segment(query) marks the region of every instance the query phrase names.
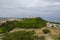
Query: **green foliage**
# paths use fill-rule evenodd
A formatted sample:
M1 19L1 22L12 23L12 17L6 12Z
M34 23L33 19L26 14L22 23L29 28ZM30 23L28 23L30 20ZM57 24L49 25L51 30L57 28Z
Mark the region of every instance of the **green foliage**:
M60 34L56 34L58 35L51 35L54 40L60 40Z
M5 31L3 32L8 31L9 31L17 27L17 23L19 22L15 21L7 21L7 22L2 24L1 27L3 30L1 31Z
M3 32L1 27L0 30L0 34Z
M43 34L46 34L50 33L50 30L46 29L41 30L45 33Z
M9 31L8 32L13 29L17 27L18 28L28 28L26 29L33 28L41 28L46 26L46 21L41 18L37 17L38 18L26 18L22 20L24 21L15 21L17 20L13 21L8 21L2 24L1 27L3 28L3 32Z
M57 38L56 36L57 40L60 40L60 34L58 36L57 34Z
M45 40L45 37L38 37L37 34L36 36L34 31L27 31L29 32L25 31L17 31L19 32L9 33L11 34L6 34L4 38L2 39L5 40Z

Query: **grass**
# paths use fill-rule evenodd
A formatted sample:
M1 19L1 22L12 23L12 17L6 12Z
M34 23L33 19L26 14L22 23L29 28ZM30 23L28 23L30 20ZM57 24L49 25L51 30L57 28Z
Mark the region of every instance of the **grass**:
M0 28L0 33L2 33L2 28Z

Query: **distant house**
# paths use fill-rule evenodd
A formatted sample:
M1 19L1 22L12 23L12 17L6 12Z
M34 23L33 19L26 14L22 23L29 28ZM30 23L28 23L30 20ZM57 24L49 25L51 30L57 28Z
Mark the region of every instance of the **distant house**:
M47 25L47 27L59 28L60 28L60 24L56 24L48 22Z

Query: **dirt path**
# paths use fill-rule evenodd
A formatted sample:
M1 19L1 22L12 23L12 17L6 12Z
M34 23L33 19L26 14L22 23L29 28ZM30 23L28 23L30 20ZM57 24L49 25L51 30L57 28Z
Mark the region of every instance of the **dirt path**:
M8 33L10 33L18 31L22 31L20 30L25 31L30 31L34 30L35 32L39 34L42 33L42 29L16 29L18 28L12 30Z

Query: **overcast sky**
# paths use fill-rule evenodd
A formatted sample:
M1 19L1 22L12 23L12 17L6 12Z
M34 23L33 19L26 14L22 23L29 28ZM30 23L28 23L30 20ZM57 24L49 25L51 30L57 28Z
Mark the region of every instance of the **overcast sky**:
M60 16L60 0L0 0L0 17L33 17L37 16L42 17L54 17L59 18Z

